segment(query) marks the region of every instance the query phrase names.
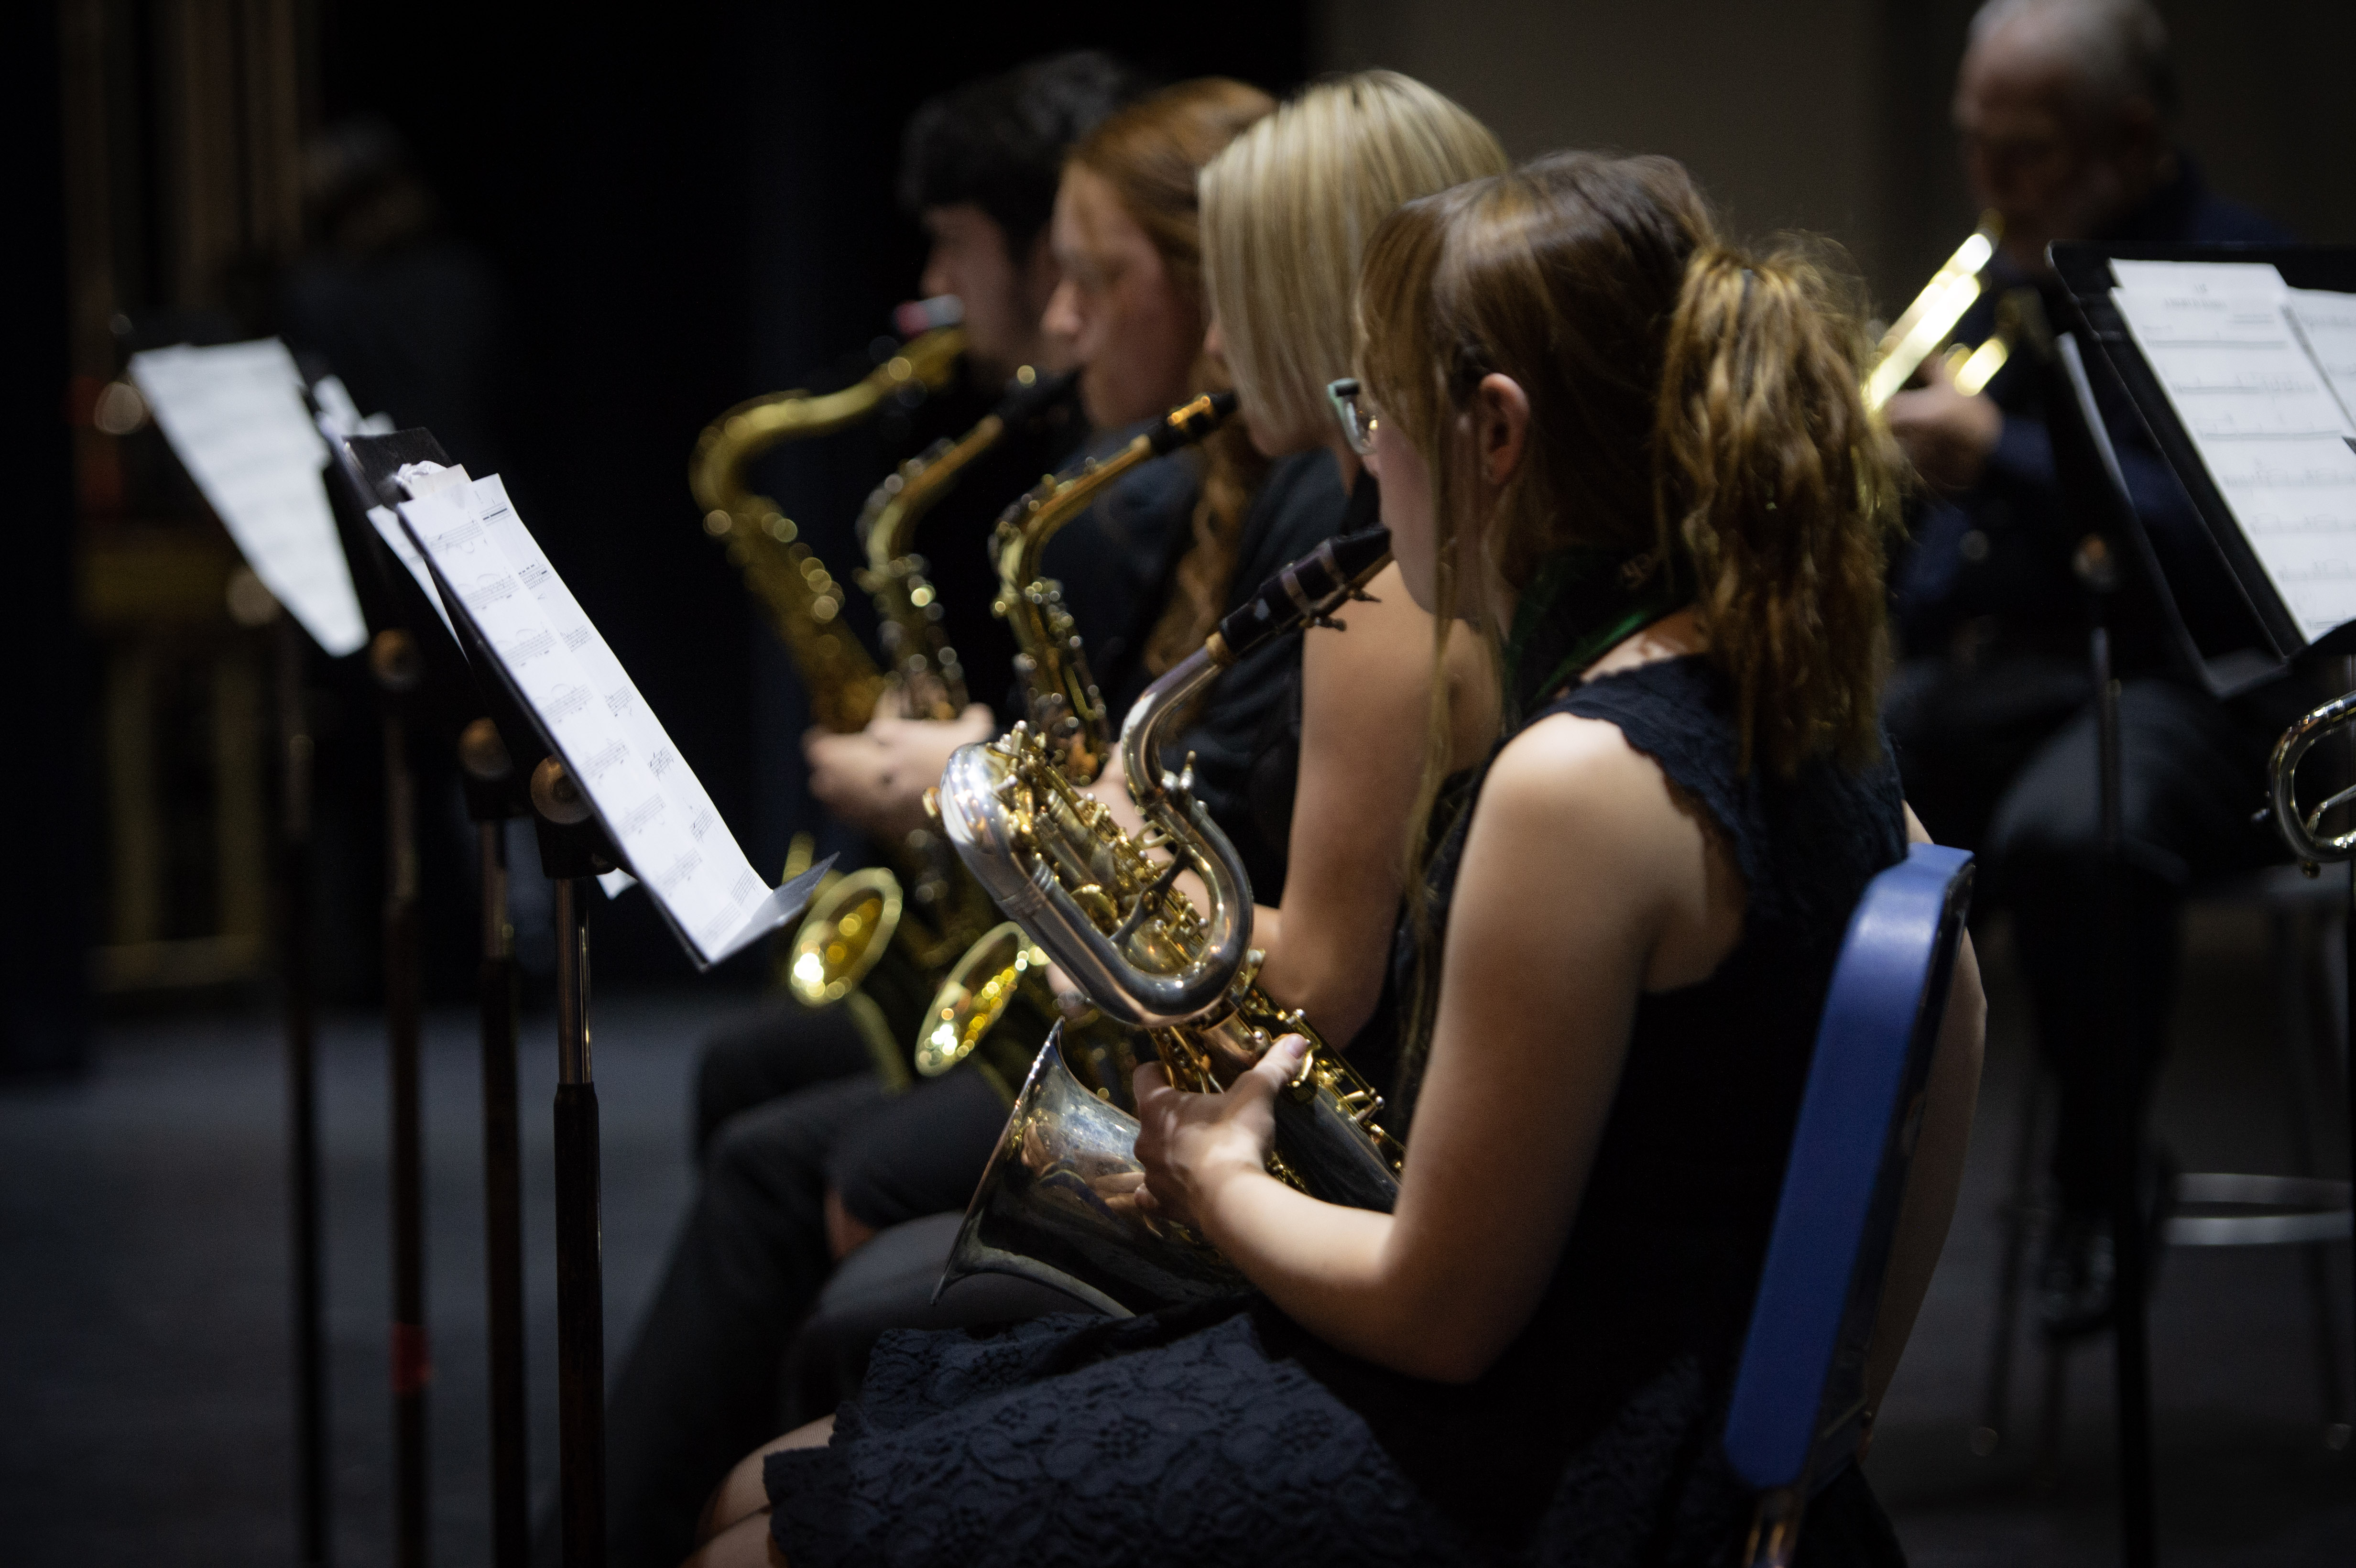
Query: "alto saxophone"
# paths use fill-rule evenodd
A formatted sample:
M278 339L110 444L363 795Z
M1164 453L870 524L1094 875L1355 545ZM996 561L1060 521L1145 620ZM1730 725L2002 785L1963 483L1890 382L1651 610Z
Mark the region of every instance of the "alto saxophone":
M1195 399L1171 412L1108 459L1090 459L1070 478L1045 478L1001 517L993 543L1001 586L992 611L1007 621L1018 647L1016 668L1027 690L1031 727L1066 778L1083 784L1093 782L1108 759L1111 741L1108 718L1058 582L1041 574L1040 560L1046 544L1119 477L1146 462L1205 439L1231 415L1237 402L1233 392L1214 392Z
M1332 540L1277 575L1243 608L1226 617L1203 648L1159 678L1129 712L1120 741L1132 795L1149 827L1133 837L1073 784L1029 727L956 752L941 784L941 817L961 857L1012 919L1110 1019L1146 1030L1175 1084L1203 1093L1228 1086L1285 1033L1301 1033L1312 1048L1289 1089L1278 1097L1272 1173L1324 1201L1388 1211L1404 1151L1376 1120L1383 1100L1295 1011L1283 1008L1257 986L1248 880L1237 852L1192 794L1192 761L1174 774L1160 767L1162 731L1171 717L1233 662L1271 639L1331 617L1389 561L1388 532L1377 528ZM1193 1233L1136 1211L1135 1122L1078 1088L1052 1038L1040 1054L969 1212L941 1284L975 1271L1011 1272L1047 1282L1119 1316L1233 1286L1237 1276ZM1200 912L1174 884L1186 869L1205 883L1210 909Z
M904 1019L929 996L941 967L965 950L995 918L989 901L937 834L920 828L885 848L895 868L873 867L833 880L814 899L788 950L786 979L798 999L813 1008L848 1001L888 1083L904 1084L908 1079L901 1034L867 988L878 986L901 1003ZM878 680L902 688L904 712L943 720L962 712L968 697L961 666L941 626L942 611L924 559L912 549L918 525L949 492L963 472L1006 436L1076 394L1073 375L1040 377L1025 368L999 407L955 443L944 440L903 465L871 494L859 526L868 562L860 581L874 597L891 667Z
M841 618L848 596L776 501L751 490L744 470L754 459L780 443L830 434L873 416L893 398L937 390L950 380L966 342L962 327L943 325L926 330L861 381L820 397L798 389L756 398L731 408L700 433L691 460L689 482L709 535L726 542L730 558L765 605L801 677L817 723L836 733L856 732L866 725L886 685L886 677Z
M1115 481L1147 461L1205 439L1231 416L1237 401L1233 393L1207 394L1176 409L1108 458L1088 460L1069 476L1044 478L1001 516L991 547L1001 579L993 611L1008 622L1018 646L1016 664L1031 717L1023 729L1036 737L1063 779L1083 785L1095 780L1109 756L1111 739L1104 705L1058 582L1041 574L1040 561L1047 543ZM1129 1054L1117 1031L1098 1029L1086 1009L1070 1009L1045 987L1046 958L1012 926L1000 926L971 945L936 991L915 1051L918 1072L937 1076L968 1058L1017 999L1042 1016L1071 1022L1093 1077L1111 1093L1125 1093Z

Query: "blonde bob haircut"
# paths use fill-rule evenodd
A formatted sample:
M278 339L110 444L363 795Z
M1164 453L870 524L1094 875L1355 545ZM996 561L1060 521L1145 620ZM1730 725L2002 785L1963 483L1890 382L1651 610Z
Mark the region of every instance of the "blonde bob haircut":
M1350 374L1354 346L1352 303L1365 243L1383 219L1404 203L1473 179L1505 173L1509 161L1495 136L1455 101L1403 74L1373 69L1314 84L1243 133L1203 169L1199 187L1205 281L1211 311L1224 336L1226 357L1244 408L1262 432L1294 443L1319 440L1332 424L1324 390L1329 380Z

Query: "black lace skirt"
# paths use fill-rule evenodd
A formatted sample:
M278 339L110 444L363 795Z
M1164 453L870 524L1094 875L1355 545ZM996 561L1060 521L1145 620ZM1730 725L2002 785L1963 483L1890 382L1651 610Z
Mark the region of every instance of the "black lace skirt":
M991 1333L897 1333L878 1344L862 1396L841 1409L830 1445L772 1455L765 1469L776 1538L794 1568L837 1564L957 1565L1322 1563L1702 1564L1727 1562L1740 1544L1750 1506L1717 1456L1717 1399L1691 1357L1662 1369L1565 1454L1530 1424L1543 1405L1526 1393L1427 1384L1338 1355L1253 1296L1127 1320L1052 1317ZM1886 1521L1853 1468L1812 1507L1802 1557L1823 1564L1903 1563Z

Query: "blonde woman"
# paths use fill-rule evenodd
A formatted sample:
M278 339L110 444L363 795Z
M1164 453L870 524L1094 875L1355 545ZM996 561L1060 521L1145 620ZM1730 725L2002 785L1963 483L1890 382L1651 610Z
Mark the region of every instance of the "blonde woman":
M1359 445L1375 458L1407 590L1444 624L1460 617L1506 662L1512 725L1435 880L1438 985L1414 1137L1393 1214L1328 1207L1269 1178L1269 1104L1299 1057L1287 1046L1224 1095L1182 1095L1141 1069L1150 1188L1164 1209L1202 1227L1258 1293L1121 1322L1044 1321L983 1341L944 1333L886 1339L858 1404L780 1443L758 1483L723 1492L706 1563L1718 1563L1735 1552L1749 1507L1716 1450L1729 1371L1762 1260L1815 1027L1848 911L1872 874L1901 857L1912 827L1874 719L1883 608L1879 567L1894 459L1858 394L1862 334L1805 261L1730 248L1682 169L1668 160L1563 156L1408 205L1374 234L1364 265ZM1952 1211L1978 1061L1980 990L1966 954L1943 1032L1867 1381L1876 1401L1903 1345ZM1902 1563L1888 1525L1853 1467L1815 1499L1804 1541L1824 1563Z

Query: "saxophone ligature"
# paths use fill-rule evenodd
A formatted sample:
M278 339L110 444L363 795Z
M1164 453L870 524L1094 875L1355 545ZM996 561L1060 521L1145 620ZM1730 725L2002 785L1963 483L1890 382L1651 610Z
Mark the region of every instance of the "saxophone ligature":
M1388 533L1379 528L1334 539L1278 574L1191 656L1155 681L1127 715L1120 742L1130 791L1147 827L1134 837L1058 769L1044 740L1023 725L998 741L960 748L946 771L939 797L943 823L967 865L1032 941L1110 1019L1148 1032L1174 1084L1204 1093L1229 1085L1286 1032L1304 1035L1312 1049L1278 1105L1272 1173L1317 1198L1355 1207L1389 1209L1404 1152L1375 1119L1384 1102L1298 1012L1281 1008L1257 986L1249 881L1237 851L1194 796L1191 761L1173 773L1161 766L1164 728L1213 678L1259 645L1306 625L1323 625L1389 561ZM1059 1030L1041 1052L968 1213L941 1285L973 1272L1011 1272L1054 1285L1119 1315L1231 1286L1236 1276L1191 1232L1137 1211L1136 1122L1086 1093L1063 1061ZM1210 909L1199 912L1176 884L1186 869L1201 878Z
M1924 362L1946 348L1944 359L1958 389L1968 394L1981 390L2001 368L2009 354L2016 332L2003 325L1977 347L1948 347L1955 325L1986 289L1985 272L1995 257L2002 231L2001 218L1991 210L1880 338L1872 354L1862 390L1869 410L1879 410L1905 385Z

